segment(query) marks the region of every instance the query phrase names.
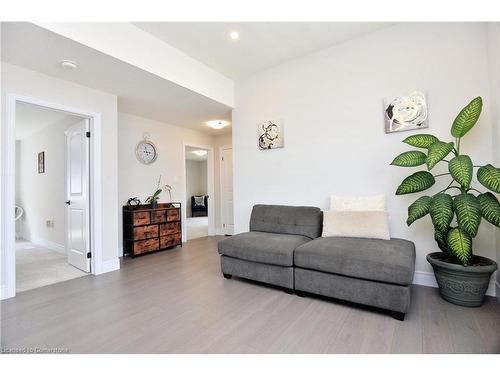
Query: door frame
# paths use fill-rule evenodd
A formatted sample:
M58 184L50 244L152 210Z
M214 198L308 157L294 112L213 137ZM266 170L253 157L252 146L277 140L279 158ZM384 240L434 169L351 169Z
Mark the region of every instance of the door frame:
M215 234L215 199L214 162L214 154L212 146L196 144L189 142L183 142L183 184L184 200L182 203L184 209L182 213L182 242L187 242L187 231L188 231L186 223L187 219L187 208L186 201L187 203L186 166L186 147L192 147L208 150L207 159L207 195L209 196L208 219L208 236L214 236Z
M0 205L2 209L0 215L0 242L4 250L1 254L4 274L5 285L2 285L0 299L12 298L16 295L15 231L15 219L14 215L15 205L15 137L16 106L18 102L36 105L54 110L68 113L89 119L91 132L89 158L90 177L90 229L91 273L95 275L99 274L103 268L102 253L102 212L101 171L102 167L101 146L101 114L67 106L62 104L48 102L42 99L11 93L6 93L6 122L1 130L1 144L2 156L0 164L2 172Z
M224 210L223 187L223 177L222 170L223 170L222 166L223 160L222 161L223 154L223 150L233 149L232 145L227 145L219 147L219 192L220 202L219 207L220 213L219 211L220 217L220 228L218 228L220 235L225 235L224 225L223 221L224 217L223 214ZM233 197L233 210L234 208L234 195ZM233 212L233 225L234 223L234 210ZM233 183L234 181L234 172L233 174Z

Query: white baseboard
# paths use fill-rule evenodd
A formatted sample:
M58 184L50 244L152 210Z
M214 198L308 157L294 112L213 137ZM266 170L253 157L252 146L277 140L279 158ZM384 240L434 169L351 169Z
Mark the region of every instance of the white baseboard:
M11 293L9 293L7 286L8 285L1 285L0 288L0 300L5 300L10 298L15 297L15 291L11 291Z
M415 271L414 276L413 284L421 285L431 287L437 288L438 286L434 274L435 273L419 271ZM497 282L492 278L485 295L494 296L500 296L498 290L500 287ZM495 290L495 284L497 284L497 290Z
M47 249L55 251L59 253L66 254L65 246L54 242L50 241L37 237L31 237L27 240L30 242L41 247L47 248Z
M120 269L120 262L119 258L115 258L115 259L108 260L106 261L102 261L101 266L101 268L99 274L103 274L109 272L115 271Z

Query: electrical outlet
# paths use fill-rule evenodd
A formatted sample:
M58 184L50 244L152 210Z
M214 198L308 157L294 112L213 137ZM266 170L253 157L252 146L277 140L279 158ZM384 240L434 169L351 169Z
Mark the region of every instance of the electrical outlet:
M53 228L54 226L54 220L46 220L46 227L49 228Z

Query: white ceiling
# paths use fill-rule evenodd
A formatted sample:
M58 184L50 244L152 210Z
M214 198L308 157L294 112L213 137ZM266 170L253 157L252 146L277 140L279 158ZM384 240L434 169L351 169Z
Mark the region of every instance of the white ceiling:
M81 120L80 117L68 114L64 112L54 110L43 107L20 102L16 106L16 114L15 135L17 140L20 140L35 133L40 131L49 126L60 126L62 129Z
M133 24L164 41L217 71L235 80L239 80L259 71L275 66L281 63L360 36L391 25L391 23L349 23L345 22L327 23L300 23L296 22L282 23L272 22L250 23L194 23L141 22ZM234 30L240 34L238 41L230 40L229 33Z
M145 71L75 42L71 40L29 23L4 23L2 25L2 60L17 65L51 76L73 82L117 95L119 111L156 120L174 125L191 128L215 135L232 131L230 126L220 130L210 129L204 122L211 120L220 119L231 121L231 108ZM73 71L65 71L59 66L59 62L64 59L75 60L79 65L78 69Z
M197 161L201 162L202 161L206 161L208 158L208 153L202 156L197 155L193 153L193 151L198 150L205 150L201 148L190 147L192 146L186 146L186 151L185 156L186 154L186 160L193 161Z
M206 120L231 120L231 108L143 70L30 23L3 23L2 25L2 60L17 65L51 76L117 95L119 111L201 131L214 135L230 132L231 126L216 131L206 126ZM283 62L388 26L387 23L134 23L139 27L230 78L238 79ZM80 66L75 71L64 71L58 64L63 59L75 60ZM231 41L228 33L235 29L241 34L238 41Z

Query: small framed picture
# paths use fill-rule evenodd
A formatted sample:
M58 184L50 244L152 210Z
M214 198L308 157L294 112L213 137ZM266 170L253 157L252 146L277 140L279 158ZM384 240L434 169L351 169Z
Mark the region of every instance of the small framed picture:
M38 173L45 173L45 157L44 152L39 152L38 155Z
M271 120L263 123L258 126L258 145L260 150L266 150L279 148L283 148L284 146L283 124L278 120Z
M428 111L426 97L424 93L420 91L414 91L408 94L384 99L384 109L385 131L387 133L391 133L426 128L428 128Z

